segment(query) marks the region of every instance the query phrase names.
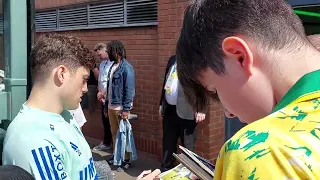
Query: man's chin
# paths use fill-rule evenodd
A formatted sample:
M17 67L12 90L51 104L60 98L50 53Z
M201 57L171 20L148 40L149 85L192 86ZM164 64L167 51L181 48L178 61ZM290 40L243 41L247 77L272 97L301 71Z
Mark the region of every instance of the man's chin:
M74 110L78 109L79 105L79 103L76 104L72 105L69 106L69 108L68 106L66 110Z

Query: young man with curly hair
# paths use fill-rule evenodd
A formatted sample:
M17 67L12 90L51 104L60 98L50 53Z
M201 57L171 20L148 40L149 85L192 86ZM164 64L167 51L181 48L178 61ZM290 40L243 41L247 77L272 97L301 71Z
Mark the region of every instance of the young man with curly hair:
M88 48L78 38L66 35L52 34L48 34L40 37L31 52L31 71L34 82L29 99L23 104L21 110L8 127L4 142L3 159L3 164L11 164L19 166L27 171L37 179L92 179L98 179L94 165L90 148L76 121L69 111L78 108L82 96L87 90L87 81L95 62L94 58Z

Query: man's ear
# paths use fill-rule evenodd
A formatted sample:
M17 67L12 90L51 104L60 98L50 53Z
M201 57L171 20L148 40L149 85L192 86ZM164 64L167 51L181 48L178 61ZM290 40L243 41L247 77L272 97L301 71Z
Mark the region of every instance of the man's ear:
M238 37L234 36L230 37L228 37L223 40L222 45L222 49L226 58L226 60L228 60L235 61L238 65L242 67L244 71L247 76L251 76L252 75L253 61L253 55L251 50L246 42L242 39Z
M63 84L66 80L67 71L68 71L66 67L63 65L59 65L58 67L54 69L54 76L55 82L58 86Z

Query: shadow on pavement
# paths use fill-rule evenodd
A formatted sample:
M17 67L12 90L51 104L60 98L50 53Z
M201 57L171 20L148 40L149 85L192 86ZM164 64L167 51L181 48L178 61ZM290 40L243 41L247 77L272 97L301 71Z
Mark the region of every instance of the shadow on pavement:
M118 172L116 171L116 167L112 165L111 166L112 171L114 172L116 176L116 180L135 180L136 178L142 171L147 170L153 170L160 167L160 163L158 161L154 156L147 153L142 152L138 152L138 160L132 162L131 166L124 172ZM97 161L106 160L110 159L112 155L112 151L96 151L92 150L92 153L94 161ZM99 142L95 143L92 142L91 138L87 138L89 144L91 148L98 144L99 144Z

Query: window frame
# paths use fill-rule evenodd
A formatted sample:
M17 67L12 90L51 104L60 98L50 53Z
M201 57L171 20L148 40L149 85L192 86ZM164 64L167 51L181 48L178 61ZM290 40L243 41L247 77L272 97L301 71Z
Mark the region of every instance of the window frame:
M56 26L55 28L50 28L46 29L44 28L40 28L36 25L36 32L48 32L59 31L82 30L92 29L109 28L117 28L126 27L149 26L158 26L158 9L157 0L114 0L112 1L104 1L85 3L80 3L67 6L56 7L54 8L40 9L36 10L36 16L35 14L36 23L37 24L37 13L42 13L56 12L55 18ZM90 17L92 17L90 13L90 7L99 5L104 6L109 4L112 5L118 3L123 3L123 16L119 22L120 23L107 23L100 25L90 25ZM64 27L60 27L60 11L63 10L68 9L72 10L81 7L86 7L87 26ZM132 2L135 2L137 7L141 6L148 4L150 8L156 8L156 15L154 9L152 14L150 15L149 19L152 19L149 21L143 22L143 20L139 22L135 23L128 23L128 17L133 14L128 14L128 4L132 9ZM145 12L145 19L148 19L149 14Z

